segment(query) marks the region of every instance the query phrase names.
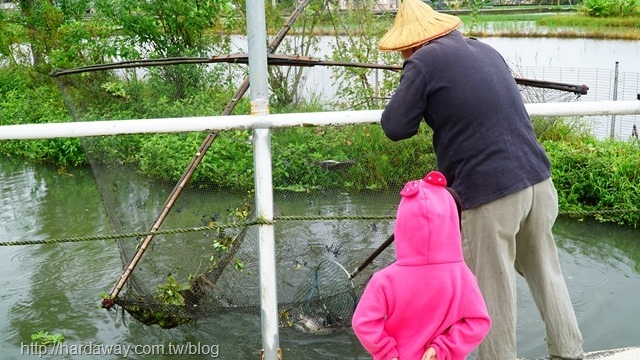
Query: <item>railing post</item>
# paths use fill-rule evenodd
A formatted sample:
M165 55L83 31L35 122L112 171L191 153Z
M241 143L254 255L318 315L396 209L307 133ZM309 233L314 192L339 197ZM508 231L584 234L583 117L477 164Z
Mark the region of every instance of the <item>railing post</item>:
M262 343L261 358L267 360L279 360L279 351L278 315L275 254L275 240L273 223L258 225L261 320L261 327ZM260 116L269 114L269 106L265 9L264 0L247 0L246 4L250 91L251 99L251 114ZM270 129L266 126L262 128L254 128L253 135L254 173L256 214L258 218L269 222L273 221L273 195Z
M619 73L619 63L617 60L615 63L614 77L613 92L613 96L612 100L617 102L617 96ZM616 114L611 115L610 137L612 139L616 138L615 137L615 130Z

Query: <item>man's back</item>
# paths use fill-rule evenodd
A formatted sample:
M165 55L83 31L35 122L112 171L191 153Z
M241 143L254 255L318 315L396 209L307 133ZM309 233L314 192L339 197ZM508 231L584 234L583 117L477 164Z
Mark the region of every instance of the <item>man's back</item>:
M489 202L547 179L550 175L550 164L542 147L538 142L518 88L512 75L500 54L488 45L473 39L464 38L457 30L425 45L405 61L400 86L382 114L382 125L388 137L395 141L414 135L422 117L434 131L433 144L437 156L438 168L447 178L460 197L463 209L467 209Z

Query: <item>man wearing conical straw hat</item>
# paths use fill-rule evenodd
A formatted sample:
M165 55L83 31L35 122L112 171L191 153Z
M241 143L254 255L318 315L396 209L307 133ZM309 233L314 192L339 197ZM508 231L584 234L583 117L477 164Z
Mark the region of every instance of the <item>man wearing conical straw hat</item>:
M492 321L491 331L477 349L477 360L513 360L517 359L516 338L516 316L517 312L516 271L526 279L534 301L545 324L545 338L551 359L581 359L583 341L561 269L552 230L558 212L557 193L551 178L550 163L544 149L538 142L518 87L505 61L497 51L481 41L465 37L456 29L462 24L458 17L436 12L420 0L405 0L401 3L392 28L379 40L379 50L400 51L405 59L399 85L382 113L381 124L386 136L395 141L416 135L423 119L432 130L438 170L443 173L459 196L463 210L461 218L464 258L476 276Z

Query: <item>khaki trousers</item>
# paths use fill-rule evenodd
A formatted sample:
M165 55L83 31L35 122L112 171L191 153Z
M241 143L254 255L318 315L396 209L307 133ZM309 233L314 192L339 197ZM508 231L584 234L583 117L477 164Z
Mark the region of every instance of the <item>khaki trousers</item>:
M513 360L517 359L516 336L517 296L515 270L525 278L534 301L545 324L546 340L549 354L569 358L581 358L583 341L561 269L552 232L552 227L558 214L557 193L551 178L535 185L487 204L462 212L463 250L466 262L476 276L492 320L492 328L477 350L477 360Z

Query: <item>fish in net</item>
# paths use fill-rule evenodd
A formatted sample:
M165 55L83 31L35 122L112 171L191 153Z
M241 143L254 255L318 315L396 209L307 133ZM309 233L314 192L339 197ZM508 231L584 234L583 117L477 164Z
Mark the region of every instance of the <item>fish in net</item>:
M356 285L354 283L354 279L385 251L394 240L394 235L391 235L362 262L351 272L332 258L323 260L309 271L305 279L299 286L295 294L293 303L281 313L281 321L285 321L288 326L293 326L302 332L318 334L330 334L341 328L351 326L351 320L359 298L371 275Z
M326 259L309 269L307 275L297 289L290 304L285 305L280 312L281 321L288 326L292 326L302 332L318 334L328 334L342 328L351 326L351 318L357 304L358 294L353 282L345 268L333 259Z
M351 317L360 294L375 266L365 274L352 279L340 261L346 261L353 264L360 256L344 256L349 250L340 250L334 242L315 239L296 243L297 239L285 235L279 239L288 239L277 245L277 282L280 326L311 334L324 335L339 331L351 326ZM115 304L121 307L136 320L147 325L157 325L163 328L170 328L227 313L260 314L259 293L259 255L252 245L257 243L257 232L255 227L247 227L242 240L237 239L233 246L238 250L215 270L201 272L181 285L172 276L167 276L168 281L149 294L150 290L136 290L135 285L142 274L137 274L124 293L116 299ZM174 291L172 297L158 296L170 288ZM377 268L390 262L390 253L386 260L380 259ZM238 268L237 258L242 260L242 269ZM292 233L284 229L279 229L281 234ZM147 262L156 262L157 258Z

